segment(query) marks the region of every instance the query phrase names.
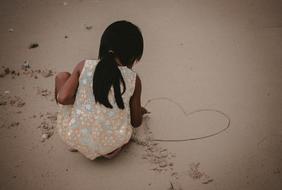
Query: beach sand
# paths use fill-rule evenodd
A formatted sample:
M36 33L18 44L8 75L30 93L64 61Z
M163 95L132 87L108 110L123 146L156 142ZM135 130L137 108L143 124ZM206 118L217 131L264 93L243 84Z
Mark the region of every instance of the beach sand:
M59 189L140 190L174 190L206 190L282 190L282 53L282 1L234 1L195 1L173 0L158 1L71 0L65 1L29 0L0 1L0 87L0 189L7 190ZM131 21L141 28L145 42L144 54L139 64L134 68L142 80L142 100L143 104L151 100L146 106L151 113L144 120L143 125L137 129L136 138L113 160L101 159L90 161L79 153L70 152L58 136L56 129L57 104L54 100L54 80L56 73L63 71L72 72L74 66L83 59L96 59L101 35L105 28L113 22L122 19ZM158 139L187 139L191 140L183 142L166 142L152 141ZM221 133L207 138L193 139L216 133L224 129ZM187 114L196 111L191 115Z

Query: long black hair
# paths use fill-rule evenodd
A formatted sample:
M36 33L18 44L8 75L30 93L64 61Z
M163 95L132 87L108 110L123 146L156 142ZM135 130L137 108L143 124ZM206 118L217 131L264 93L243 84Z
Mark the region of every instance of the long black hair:
M108 26L104 32L101 38L99 52L99 61L96 67L93 78L93 92L95 99L96 103L100 103L109 108L113 108L108 99L108 95L111 88L113 85L115 99L117 104L120 109L124 109L124 103L122 98L122 94L126 91L126 86L124 80L116 62L114 58L118 58L124 66L132 66L136 60L140 60L142 56L143 52L143 38L140 29L135 25L130 22L122 20L123 21L117 21ZM121 94L120 81L123 86L123 91Z

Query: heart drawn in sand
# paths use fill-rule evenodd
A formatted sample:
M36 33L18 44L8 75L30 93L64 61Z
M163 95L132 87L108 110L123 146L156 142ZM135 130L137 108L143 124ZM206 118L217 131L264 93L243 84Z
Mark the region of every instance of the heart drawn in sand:
M202 139L214 136L219 134L227 130L230 126L231 120L228 115L223 112L219 110L213 109L200 109L190 112L186 112L184 108L180 104L173 100L165 97L149 99L145 105L145 107L154 115L150 118L149 125L152 126L151 130L155 137L152 141L169 141L173 142L178 141L185 141Z

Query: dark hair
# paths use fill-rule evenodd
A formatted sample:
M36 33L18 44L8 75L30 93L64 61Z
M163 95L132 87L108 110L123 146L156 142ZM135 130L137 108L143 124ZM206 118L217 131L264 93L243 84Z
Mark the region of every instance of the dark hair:
M113 108L108 99L108 95L111 88L113 85L115 99L117 104L120 109L124 109L124 103L122 98L122 94L126 91L126 86L124 80L116 62L115 57L119 58L123 66L132 66L136 60L140 60L142 56L143 52L143 38L140 29L135 25L125 20L115 22L108 26L104 32L101 38L99 52L99 61L96 67L93 78L93 92L95 99L95 101L100 103L109 108ZM123 86L123 91L121 94L120 81Z

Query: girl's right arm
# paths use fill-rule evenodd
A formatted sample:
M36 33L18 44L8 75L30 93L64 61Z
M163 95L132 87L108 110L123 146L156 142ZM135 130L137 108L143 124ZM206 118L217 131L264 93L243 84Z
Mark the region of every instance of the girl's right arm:
M136 75L135 89L133 94L130 100L130 107L131 121L131 125L136 128L137 127L139 127L142 123L142 116L147 113L147 110L145 108L141 107L141 94L142 88L141 81L138 75Z

